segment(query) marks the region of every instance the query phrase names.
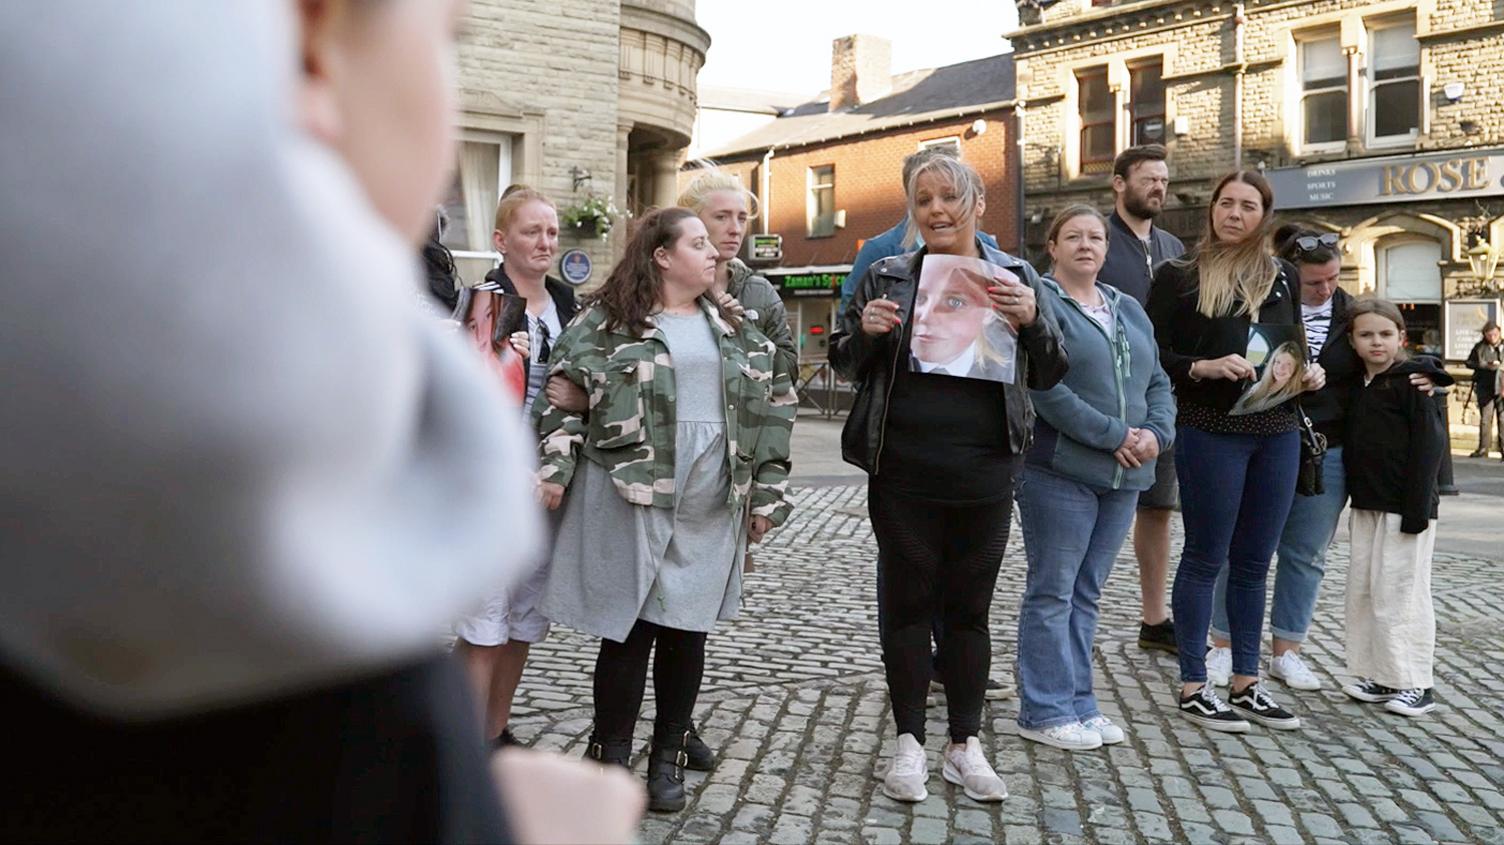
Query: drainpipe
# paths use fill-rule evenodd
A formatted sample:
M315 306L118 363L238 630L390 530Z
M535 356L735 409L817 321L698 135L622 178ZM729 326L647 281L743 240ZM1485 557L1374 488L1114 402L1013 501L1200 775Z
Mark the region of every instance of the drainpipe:
M1246 19L1244 3L1237 3L1234 8L1233 20L1234 28L1234 61L1235 67L1233 117L1233 160L1234 170L1241 170L1243 165L1243 106L1244 78L1246 69L1245 52L1245 27Z
M1016 221L1017 239L1016 244L1018 257L1028 260L1026 244L1027 223L1025 182L1024 175L1025 144L1024 129L1025 104L1021 98L1014 103L1014 128L1016 139L1013 174L1017 184L1016 191Z
M772 204L770 195L771 185L770 163L774 155L774 148L770 146L762 159L760 168L761 174L761 188L759 200L761 204L760 212L761 228L761 234L769 234Z

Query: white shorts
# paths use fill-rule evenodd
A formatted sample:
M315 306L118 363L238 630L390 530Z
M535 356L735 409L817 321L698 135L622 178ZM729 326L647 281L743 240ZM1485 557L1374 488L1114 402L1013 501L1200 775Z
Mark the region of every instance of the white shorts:
M495 646L514 641L536 643L546 639L551 623L538 609L548 574L546 562L524 579L507 590L490 598L476 615L461 620L454 625L454 632L459 639L476 646Z

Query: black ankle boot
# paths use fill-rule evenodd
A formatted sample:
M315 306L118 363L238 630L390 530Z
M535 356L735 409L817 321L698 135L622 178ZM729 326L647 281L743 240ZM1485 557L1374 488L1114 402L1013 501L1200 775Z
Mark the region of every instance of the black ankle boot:
M601 739L596 733L592 732L587 745L585 759L590 759L605 765L617 765L630 770L631 739Z
M648 810L656 812L675 812L683 809L686 804L684 785L684 768L688 759L685 748L690 732L686 725L655 726L648 767L647 786L649 797Z
M695 725L691 723L688 729L688 739L685 745L685 749L687 760L683 768L695 771L708 772L713 770L715 765L715 754L698 734Z

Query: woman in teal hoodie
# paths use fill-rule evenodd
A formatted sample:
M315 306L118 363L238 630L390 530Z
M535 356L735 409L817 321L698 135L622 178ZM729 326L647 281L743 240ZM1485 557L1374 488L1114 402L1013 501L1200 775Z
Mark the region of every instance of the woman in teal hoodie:
M1064 210L1052 223L1046 241L1054 265L1040 287L1058 319L1072 366L1064 379L1048 390L1029 392L1038 416L1017 495L1028 564L1027 583L1019 614L1020 736L1066 750L1084 750L1124 741L1123 730L1102 715L1092 691L1091 651L1102 587L1132 523L1139 492L1153 486L1155 458L1174 438L1175 408L1168 377L1161 367L1152 324L1140 303L1096 279L1107 251L1108 227L1101 213L1081 204Z

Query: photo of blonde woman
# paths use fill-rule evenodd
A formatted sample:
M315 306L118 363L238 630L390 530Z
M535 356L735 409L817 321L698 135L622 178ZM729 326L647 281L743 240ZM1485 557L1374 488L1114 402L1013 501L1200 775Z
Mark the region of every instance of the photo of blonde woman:
M1304 391L1305 357L1302 344L1297 340L1287 340L1279 344L1258 364L1254 349L1265 340L1261 337L1255 338L1256 327L1250 336L1249 361L1255 365L1256 380L1239 399L1229 413L1233 415L1244 415L1264 411L1278 406Z

